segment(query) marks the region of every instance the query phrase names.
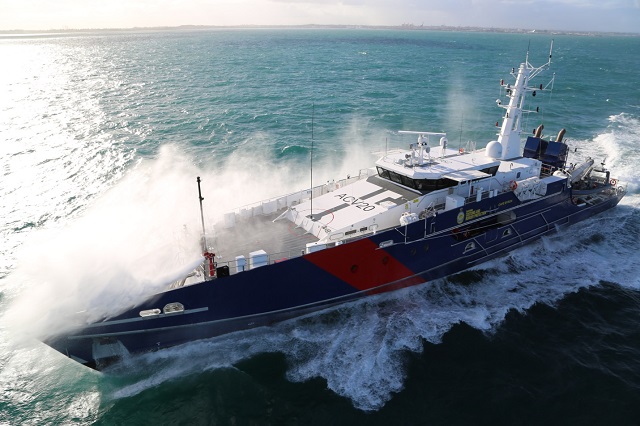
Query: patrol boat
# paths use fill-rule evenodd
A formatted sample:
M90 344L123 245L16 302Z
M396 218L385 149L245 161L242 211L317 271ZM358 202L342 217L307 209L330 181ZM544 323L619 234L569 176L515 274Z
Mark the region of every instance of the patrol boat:
M75 329L45 341L48 345L80 363L98 370L132 353L150 351L239 330L268 325L359 298L421 284L456 273L506 253L556 231L559 225L573 224L618 205L627 188L602 165L596 166L590 158L580 164L567 164L569 150L562 129L555 138L544 138L542 125L521 145L522 123L525 110L526 98L550 90L553 78L545 85L531 82L551 65L551 48L548 62L538 68L531 65L527 54L524 62L511 70L512 83L500 82L505 102L499 98L496 105L505 110L496 140L477 150L472 144L452 149L444 132L404 131L417 141L407 149L385 152L372 167L353 176L247 206L225 214L211 238L203 235L203 262L195 271L135 307L123 307L118 315L87 324L79 318Z

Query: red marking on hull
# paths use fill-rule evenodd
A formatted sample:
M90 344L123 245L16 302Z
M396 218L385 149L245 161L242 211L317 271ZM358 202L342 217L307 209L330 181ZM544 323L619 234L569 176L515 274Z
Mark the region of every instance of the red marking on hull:
M415 275L415 273L368 238L351 243L305 255L305 259L327 272L335 276L358 290L369 290L392 282L396 283L375 291L375 293L389 291L425 282L425 280Z

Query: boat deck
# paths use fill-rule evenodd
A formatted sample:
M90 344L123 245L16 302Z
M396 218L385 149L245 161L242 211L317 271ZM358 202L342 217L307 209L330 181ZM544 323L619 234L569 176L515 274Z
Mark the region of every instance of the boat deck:
M228 265L231 273L236 273L235 260L236 256L244 255L248 265L250 253L263 249L268 255L269 263L300 256L304 252L306 244L318 241L318 239L293 223L285 219L274 221L283 211L268 215L256 216L245 219L239 219L233 227L226 228L221 226L216 227L215 234L208 243L215 249L217 266Z
M286 207L268 214L262 214L263 208L254 208L268 204L271 200L267 200L249 208L239 209L231 222L232 226L226 226L227 222L221 222L215 226L214 234L208 238L208 244L215 253L218 266L228 265L231 273L236 273L235 257L241 255L245 256L248 265L250 253L263 249L268 254L268 262L271 263L300 256L305 250L307 244L319 241L318 235L314 235L287 218L282 218L274 222L284 211ZM384 200L398 206L421 195L418 191L408 189L378 177L378 176L356 176L351 180L366 182L371 193L358 194L359 199L373 202L375 196L379 197L387 196ZM333 195L326 197L330 193L340 193L334 188L329 188L324 185L316 194L314 201L322 206L323 196L332 202L341 204L337 208L325 206L316 212L316 224L322 224L323 213L328 211L334 221L338 211L350 206ZM305 211L310 199L299 197L298 202L293 208ZM355 213L365 213L362 209L353 208L349 210ZM360 219L349 216L347 225ZM340 188L347 182L340 182ZM282 199L289 199L287 195Z

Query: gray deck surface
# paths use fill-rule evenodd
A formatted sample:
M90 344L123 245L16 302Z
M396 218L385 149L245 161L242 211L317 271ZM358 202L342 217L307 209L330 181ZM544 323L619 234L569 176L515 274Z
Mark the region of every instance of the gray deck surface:
M235 256L244 255L249 262L249 253L259 250L265 250L269 256L270 263L277 260L300 256L305 248L307 243L316 242L317 238L309 234L305 233L304 229L296 228L295 224L285 219L272 222L283 212L281 211L276 214L257 216L245 219L238 219L234 227L226 229L220 226L216 228L216 233L209 244L215 248L216 260L219 266L228 262L232 272L235 272L234 266Z

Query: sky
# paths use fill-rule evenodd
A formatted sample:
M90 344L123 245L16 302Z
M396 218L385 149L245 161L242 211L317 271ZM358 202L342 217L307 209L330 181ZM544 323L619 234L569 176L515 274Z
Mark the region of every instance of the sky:
M640 33L640 0L55 0L0 0L0 30L17 30L82 29L196 25L232 26L241 25L304 25L309 24L332 25L398 25L407 24L431 26L463 26L578 31L627 32Z

